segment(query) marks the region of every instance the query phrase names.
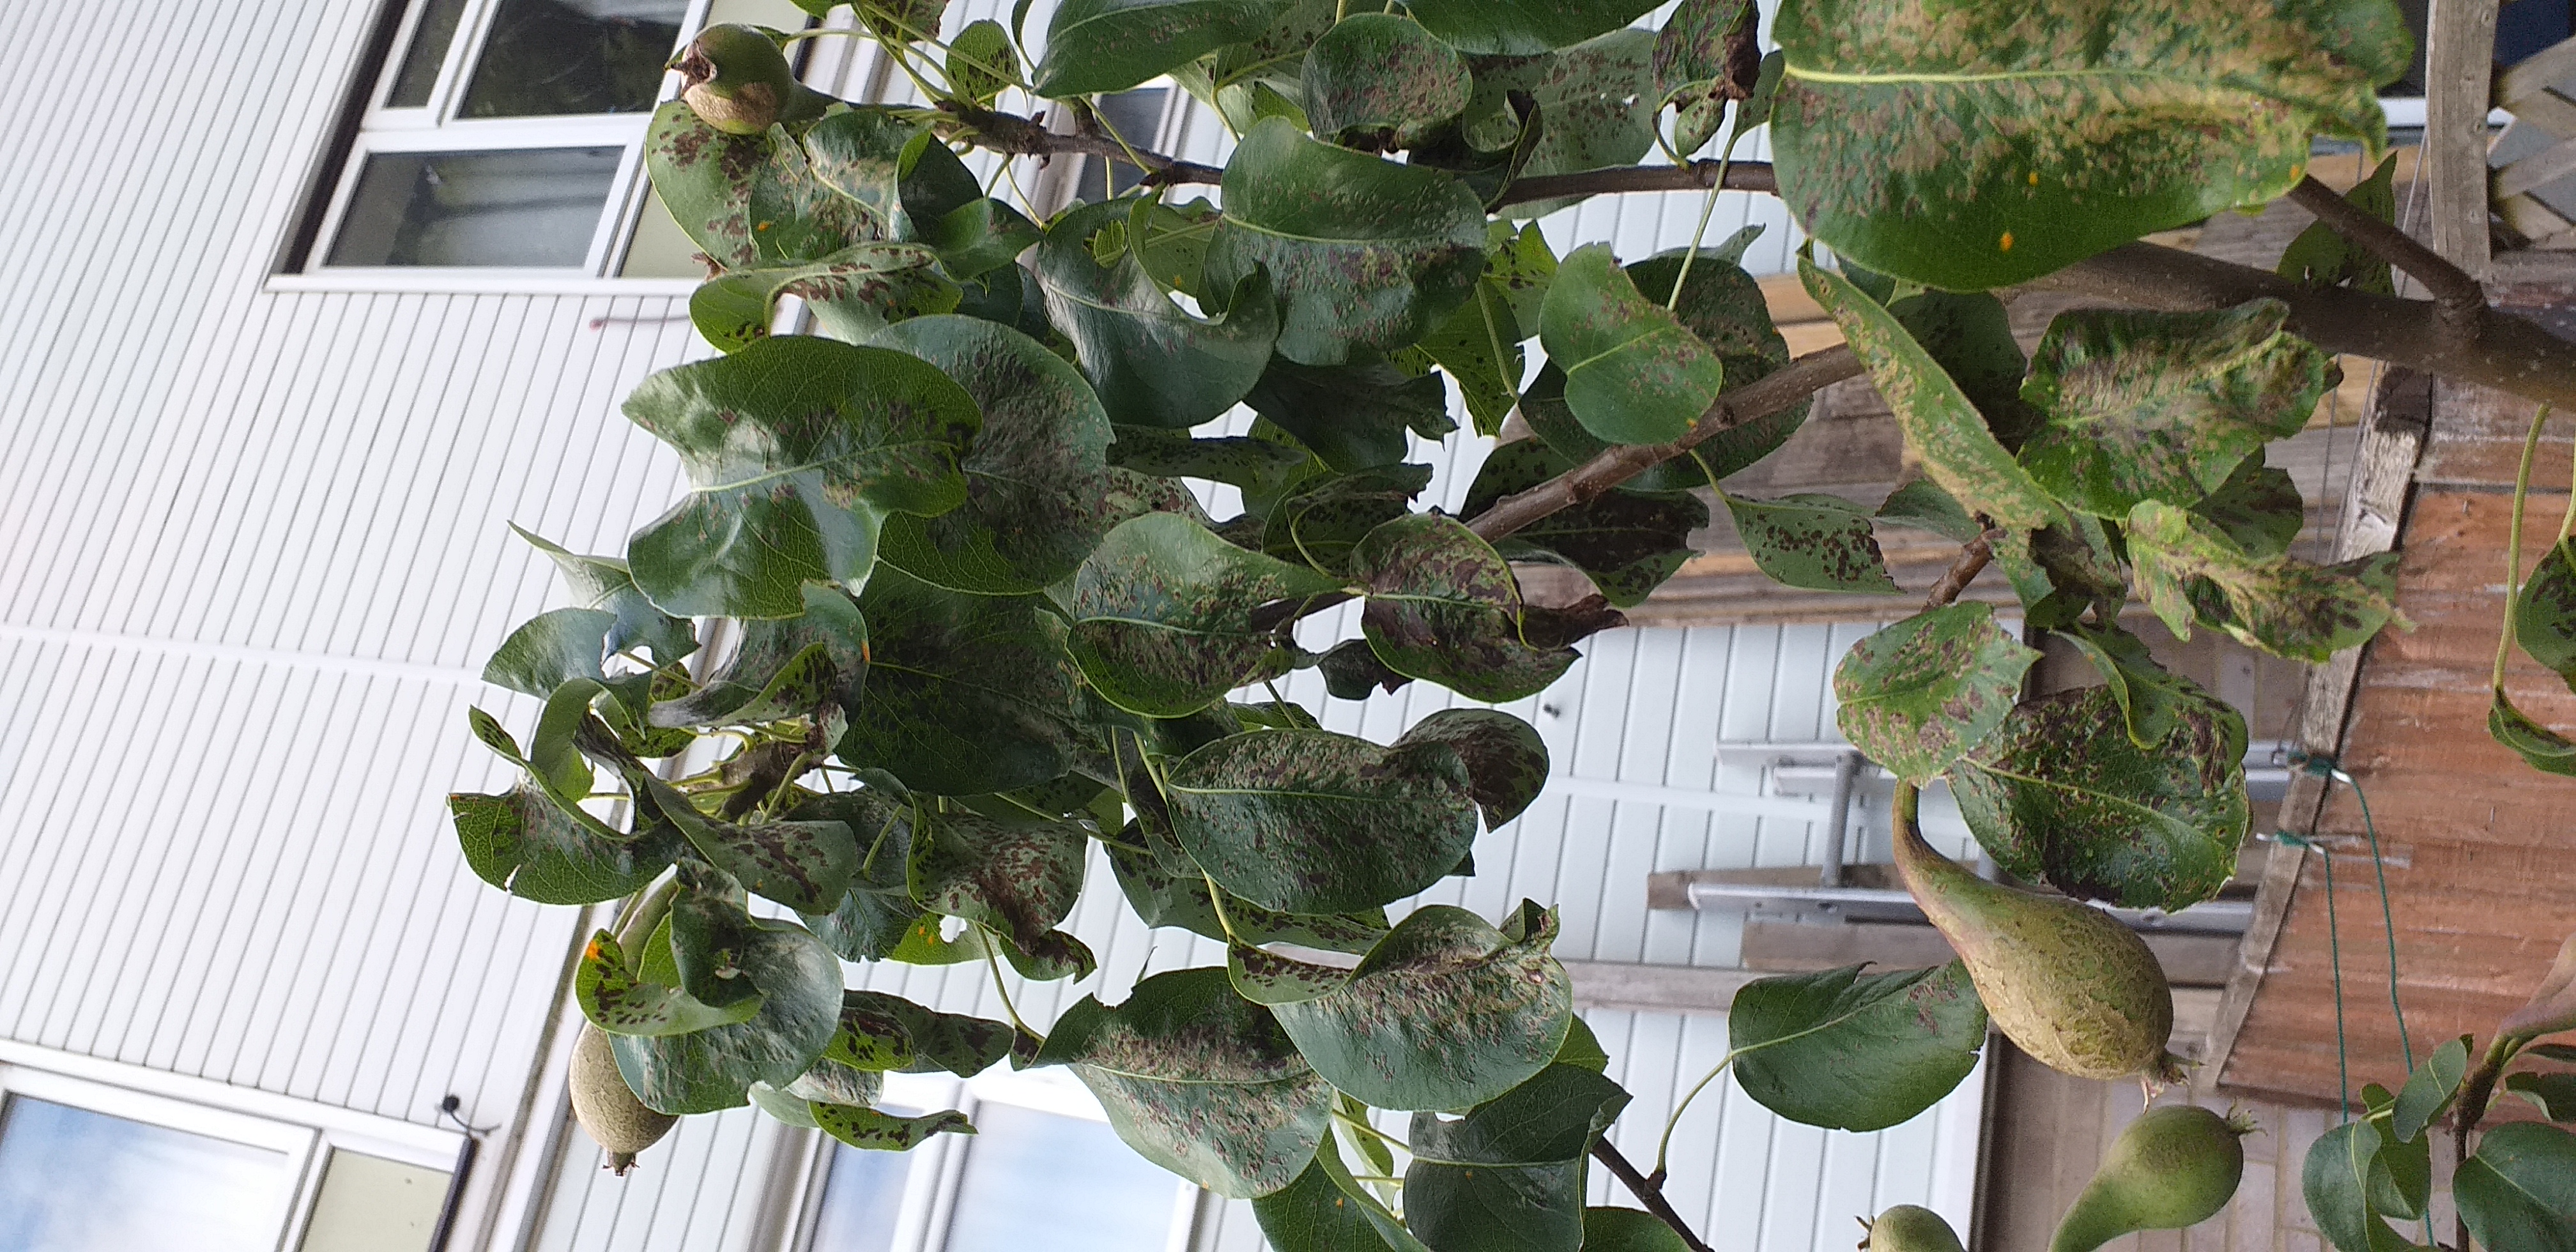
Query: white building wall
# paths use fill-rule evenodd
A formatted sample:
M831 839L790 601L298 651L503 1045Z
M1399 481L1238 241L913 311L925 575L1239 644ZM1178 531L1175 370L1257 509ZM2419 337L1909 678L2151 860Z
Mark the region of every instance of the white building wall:
M611 551L683 487L673 458L617 415L618 400L648 372L702 354L671 286L577 284L555 294L407 294L291 289L269 281L375 13L348 0L143 0L104 22L80 5L0 6L0 80L17 85L0 143L0 605L0 1036L428 1124L445 1093L500 1143L543 1143L556 1118L530 1085L579 912L515 902L475 881L455 853L441 801L448 790L498 788L506 773L460 730L469 702L524 721L527 704L476 681L481 658L513 624L556 600L552 568L507 533L512 520L580 550ZM1831 733L1823 677L1859 629L1765 627L1605 634L1559 687L1524 706L1569 778L1693 789L1752 787L1715 765L1716 740L1811 740ZM1567 958L1730 965L1737 954L1730 920L1642 909L1649 869L1801 862L1819 845L1810 825L1584 795L1555 795L1477 849L1484 876L1427 895L1494 914L1524 894L1562 906ZM1680 1141L1676 1194L1732 1233L1758 1213L1761 1249L1822 1248L1845 1237L1840 1214L1930 1194L1924 1158L1961 1159L1970 1115L1863 1137L1786 1127L1734 1095L1696 1110ZM587 1170L581 1143L534 1233L546 1249L734 1249L754 1238L780 1137L750 1114L694 1120L624 1184ZM1723 1017L1593 1013L1638 1101L1619 1134L1631 1152L1648 1151L1664 1106L1723 1052ZM1048 1021L1076 995L1219 956L1212 943L1126 925L1105 870L1075 922L1104 958L1096 984L1020 991L1022 1011ZM1609 237L1629 256L1686 241L1697 196L1590 203L1548 224L1556 242ZM1341 728L1385 738L1448 699L1423 683L1362 713L1303 676L1291 688ZM981 976L954 969L871 972L872 982L954 1009L999 1012ZM1766 197L1722 196L1709 239L1778 207ZM1758 269L1784 265L1793 236L1781 228L1751 254ZM476 1186L485 1208L509 1161L487 1153ZM1449 465L1435 494L1454 510L1468 477ZM1007 12L980 0L952 6L951 24ZM1222 155L1204 124L1190 131L1190 156Z

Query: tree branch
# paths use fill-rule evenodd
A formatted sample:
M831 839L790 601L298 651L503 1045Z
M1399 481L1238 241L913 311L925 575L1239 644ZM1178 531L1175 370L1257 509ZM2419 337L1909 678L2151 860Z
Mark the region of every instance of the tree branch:
M1660 1186L1648 1180L1606 1137L1594 1141L1591 1155L1607 1167L1645 1207L1647 1211L1670 1227L1693 1252L1714 1252L1694 1231L1663 1196Z
M1688 164L1610 168L1566 174L1530 176L1516 179L1505 187L1494 203L1505 205L1576 195L1708 190L1723 172L1725 189L1778 194L1773 165L1759 162L1702 160Z
M2486 292L2476 279L2404 232L2364 211L2311 175L2292 187L2288 198L2303 207L2337 233L2423 283L2434 294L2437 305L2447 319L2459 326L2473 326L2487 308Z
M1051 131L1038 119L989 110L970 108L949 100L938 107L955 118L954 126L969 131L976 145L1004 154L1049 157L1056 155L1100 156L1143 166L1148 172L1148 181L1155 184L1219 184L1224 173L1221 168L1182 160L1141 148L1130 148L1105 135L1085 133L1062 134Z
M1929 590L1926 603L1926 611L1950 605L1987 565L1992 557L1992 542L2003 532L1991 529L1963 545L1957 558Z

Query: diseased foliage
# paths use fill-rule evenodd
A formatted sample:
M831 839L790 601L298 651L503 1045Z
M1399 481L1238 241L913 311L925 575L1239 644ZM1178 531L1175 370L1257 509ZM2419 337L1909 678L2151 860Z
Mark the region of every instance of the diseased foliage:
M1551 907L1526 900L1502 917L1404 901L1474 867L1475 842L1541 800L1549 745L1511 711L1448 707L1374 739L1328 730L1274 684L1311 667L1345 700L1427 683L1493 705L1536 697L1688 560L1717 500L1763 575L1802 591L1895 594L1878 527L1911 526L1962 545L1960 580L1991 558L2019 607L1935 599L1852 647L1833 678L1844 738L1912 788L1943 776L1998 865L2076 896L2170 911L2206 899L2229 874L2248 823L2241 719L2156 661L2118 622L2132 591L2180 633L2205 626L2288 658L2323 659L2397 621L2388 559L2324 568L2289 556L2304 505L2263 448L2300 430L2336 371L2272 300L2201 314L2066 313L2027 358L1994 288L2290 187L2316 135L2383 142L2374 89L2409 61L2388 0L2256 5L1788 0L1766 60L1751 3L1686 0L1655 30L1646 0L1063 0L1042 30L867 0L857 21L936 107L844 104L798 87L770 119L700 83L723 48L773 52L779 33L719 27L682 64L693 92L654 113L643 154L657 194L714 271L688 312L715 355L646 378L624 412L678 455L691 490L611 557L530 539L565 571L572 601L509 634L485 676L540 705L525 745L480 709L471 730L524 776L509 792L450 799L467 864L493 885L543 904L629 903L579 958L573 997L645 1107L677 1114L752 1105L860 1148L900 1150L973 1127L957 1112L885 1112L885 1074L1069 1066L1136 1151L1215 1193L1247 1198L1280 1252L1679 1247L1680 1233L1629 1210L1585 1208L1588 1164L1629 1099L1575 1005ZM1727 486L1799 434L1824 368L1795 362L1743 257L1759 228L1643 258L1522 225L1608 185L1588 173L1768 126L1784 201L1841 262L1798 269L1893 412L1919 476L1879 503ZM1735 1001L1728 1062L1752 1099L1810 1125L1875 1130L1920 1115L1972 1070L1987 1027L1985 944L1963 966L1762 978ZM1227 960L1083 997L1051 1024L954 1016L846 983L845 962L1008 965L1026 979L1089 979L1098 961L1066 927L1098 847L1137 918L1223 942ZM1229 132L1220 169L1175 162L1112 126L1095 97L1168 76ZM1116 158L1150 173L1134 190L1043 213L962 153ZM2576 682L2576 561L2560 543L2515 604L2525 649ZM2556 1142L2525 1137L2481 1157L2489 1221L2523 1220ZM1528 426L1474 462L1459 515L1437 506L1454 388L1476 437ZM2023 701L2038 632L2055 630L2095 665L2101 686ZM2576 773L2576 747L2497 698L2497 732L2546 768ZM2366 255L2303 239L2299 281L2370 283ZM1599 593L1566 605L1524 593L1523 564L1577 569ZM1296 624L1349 599L1357 637L1319 638ZM1071 129L996 111L1014 92L1044 100ZM2549 1108L2576 1102L2538 1077L2512 1088ZM1202 429L1249 409L1243 434Z

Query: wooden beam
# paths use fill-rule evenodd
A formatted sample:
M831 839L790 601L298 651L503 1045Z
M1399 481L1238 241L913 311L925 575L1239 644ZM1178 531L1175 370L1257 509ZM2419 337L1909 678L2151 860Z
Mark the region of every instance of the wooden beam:
M2344 561L2393 549L2401 527L2415 467L2428 438L2434 381L2426 376L2392 366L2382 377L2364 418L2366 425L2330 562ZM2257 893L2254 917L2240 947L2237 965L2209 1023L2205 1059L2193 1085L2205 1094L2217 1086L2272 956L2304 863L2305 851L2276 843L2270 849ZM2309 671L2296 725L2296 742L2307 752L2331 758L2341 752L2365 647L2346 651ZM2324 778L2298 771L2279 809L2281 827L2304 835L2313 833L2325 800Z
M2430 0L2426 46L2427 123L2423 143L2423 167L2430 191L2430 245L2435 251L2473 277L2484 279L2489 263L2489 187L2487 115L2491 106L2491 76L2499 0Z
M1656 1012L1724 1015L1742 987L1770 974L1738 968L1654 965L1611 962L1565 961L1577 1007Z

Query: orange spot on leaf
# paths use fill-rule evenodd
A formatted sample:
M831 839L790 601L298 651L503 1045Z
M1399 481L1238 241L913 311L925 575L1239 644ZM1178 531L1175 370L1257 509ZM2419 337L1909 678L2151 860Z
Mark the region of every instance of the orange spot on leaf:
M2014 238L2011 232L2006 231L2001 234L1998 245L2000 251L2009 252L2013 246Z

